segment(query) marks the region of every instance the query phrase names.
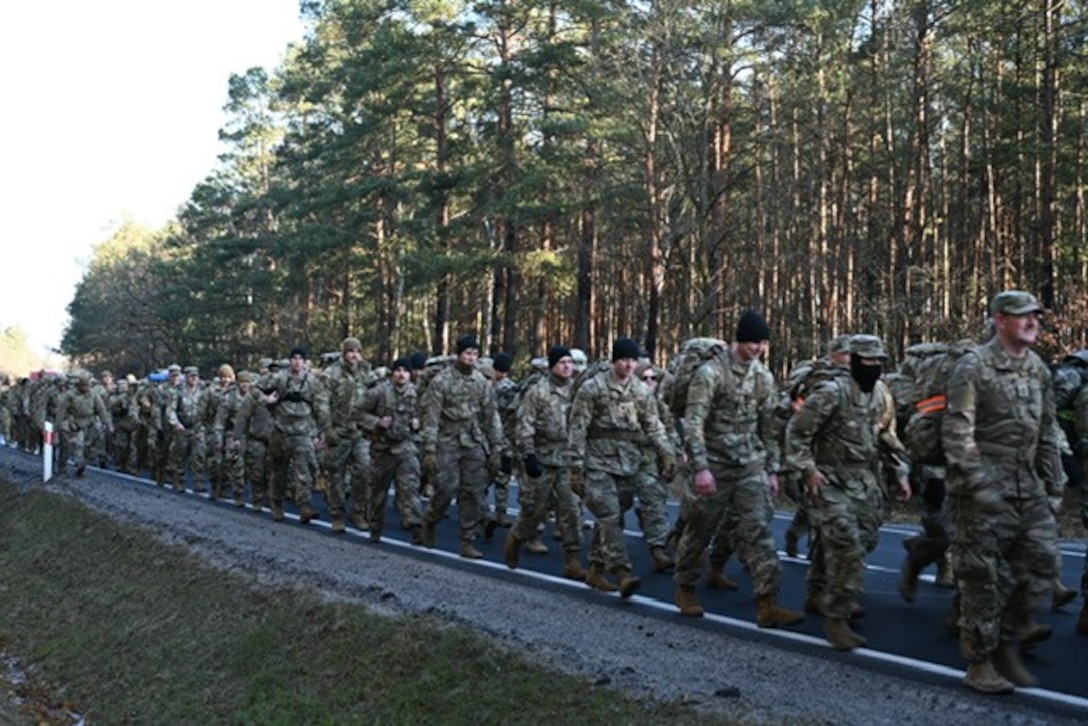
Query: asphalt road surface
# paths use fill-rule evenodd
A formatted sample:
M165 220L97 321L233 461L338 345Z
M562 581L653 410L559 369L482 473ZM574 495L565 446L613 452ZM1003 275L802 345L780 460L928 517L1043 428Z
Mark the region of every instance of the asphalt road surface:
M879 546L868 559L865 592L860 601L867 614L852 626L869 640L868 646L846 654L833 651L823 639L821 617L812 614L796 627L768 630L755 627L755 603L750 580L734 557L725 572L741 585L737 592L721 592L699 587L699 596L707 614L701 619L682 618L686 624L713 632L725 632L832 659L850 659L869 668L932 683L958 683L965 667L956 640L945 633L944 621L950 607L951 591L935 587L933 567L922 575L917 599L912 605L901 600L896 588L904 553L902 541L918 530L910 525L891 524L882 529ZM471 562L460 557L456 506L437 530L437 547L433 550L411 545L389 498L382 544L370 545L367 534L348 525L347 534L333 535L321 494L314 494L314 504L322 516L307 527L367 547L395 548L403 553L544 590L564 590L568 595L613 603L616 607L641 609L650 616L675 620L681 618L673 602L675 587L671 573L651 573L649 552L643 541L632 512L627 519L627 542L635 573L642 577L642 587L628 602L561 577L562 565L559 542L547 530L542 537L552 552L546 556L522 552L520 568L512 571L502 562L505 529L498 529L492 542L481 538L476 544L486 558ZM1017 690L1024 697L1063 716L1088 712L1088 680L1081 669L1088 665L1088 638L1074 634L1074 626L1081 604L1079 599L1059 611L1051 611L1048 604L1039 611L1039 620L1053 626L1053 637L1025 656L1025 664L1039 679L1040 687ZM802 557L790 558L780 549L785 571L780 601L786 606L800 609L804 597L807 562L802 541ZM1063 541L1063 582L1072 587L1078 586L1085 559L1084 541ZM230 500L209 501L206 494L194 494L191 489L177 496L199 501L202 505L236 509L238 516L271 516L248 507L237 510ZM121 486L156 486L150 480L96 469ZM777 541L782 544L791 513L777 514L773 524ZM288 503L286 526L299 527L297 515ZM670 502L670 517L676 518L676 505ZM516 485L512 485L511 501L516 503ZM592 533L588 528L584 531L587 547ZM509 513L516 518L516 506Z

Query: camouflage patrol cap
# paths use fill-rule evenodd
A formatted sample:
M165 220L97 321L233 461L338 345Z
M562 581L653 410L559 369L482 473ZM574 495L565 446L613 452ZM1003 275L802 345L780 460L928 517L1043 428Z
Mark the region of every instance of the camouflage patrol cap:
M845 334L834 337L828 344L827 350L829 354L848 353L851 349L851 335Z
M355 351L362 352L362 346L360 340L354 337L346 337L340 344L340 352Z
M874 358L885 359L888 357L883 347L882 342L879 337L865 334L854 335L850 339L850 352L861 358Z
M185 375L199 375L199 368L195 366L187 366L184 370Z
M259 364L260 369L264 370L268 369L276 363L272 358L266 357L260 359Z
M1034 295L1025 291L1015 290L1009 290L996 294L991 303L991 314L1023 315L1044 311Z
M252 373L246 370L244 370L237 373L236 378L237 383L252 383L254 377Z
M167 369L167 373L181 373L182 369L180 365L176 364L171 364Z

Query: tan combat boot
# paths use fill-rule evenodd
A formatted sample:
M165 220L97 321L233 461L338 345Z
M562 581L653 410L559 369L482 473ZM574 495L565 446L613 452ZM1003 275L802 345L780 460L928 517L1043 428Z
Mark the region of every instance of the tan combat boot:
M616 572L621 598L629 598L641 585L641 579L633 574L627 568L618 568Z
M346 530L346 526L344 518L342 514L338 514L333 517L331 527L331 531L336 534L343 534Z
M318 518L318 513L308 504L303 504L299 506L299 522L304 525L307 524L314 519Z
M826 638L835 650L846 651L866 645L868 641L851 629L846 618L828 615L825 619L824 629Z
M981 692L991 694L999 694L1012 692L1015 688L1014 684L1006 679L997 672L991 660L988 658L980 662L970 664L962 681L964 685Z
M584 582L589 586L605 592L615 592L619 589L615 584L608 580L601 565L596 563L591 563Z
M425 520L423 523L421 537L421 543L424 547L433 549L436 545L435 523L430 522Z
M271 509L272 513L272 517L274 521L283 521L285 518L285 516L282 504L273 503Z
M724 564L711 563L711 569L706 578L706 586L712 589L727 591L736 591L740 586L734 581L724 574Z
M423 541L423 526L419 524L415 524L410 526L410 540L413 545L422 545Z
M379 526L371 526L369 532L368 539L371 544L377 544L381 542L382 538L382 528Z
M350 516L350 520L356 528L362 531L367 531L369 528L369 523L363 511L353 510Z
M509 569L515 569L519 566L520 554L520 549L522 545L522 540L515 536L512 530L507 535L504 545L504 560Z
M956 585L954 574L951 563L951 557L950 553L946 551L942 557L938 560L938 568L935 580L935 585L940 588L945 589L954 589Z
M542 541L538 535L528 542L526 545L526 550L532 554L541 555L545 555L549 554L549 550L546 544Z
M469 541L463 541L461 544L460 555L462 558L471 559L483 559L483 554Z
M902 567L901 574L898 584L898 591L902 599L906 602L913 603L917 597L918 579L920 573L920 569L910 554L906 558Z
M651 547L652 565L653 572L664 572L672 568L675 564L674 560L667 554L664 547L660 546Z
M1053 628L1049 625L1032 621L1024 629L1020 635L1019 648L1021 652L1027 652L1034 649L1036 645L1052 637L1053 633Z
M1037 685L1039 681L1027 669L1020 657L1020 652L1017 647L1009 643L1002 643L993 654L992 662L997 672L1017 686L1030 687Z
M674 598L675 602L679 609L681 614L688 617L702 617L704 614L704 609L699 602L694 587L690 586L680 585L677 589Z
M565 550L564 555L565 561L563 573L562 574L565 578L578 581L585 581L587 576L587 571L581 566L580 559L580 552L577 550Z
M783 625L794 625L804 620L804 613L791 610L778 604L775 595L763 595L757 599L757 625L762 628L771 628Z
M1052 592L1052 610L1056 611L1075 600L1078 594L1076 590L1066 587L1060 580L1056 578Z

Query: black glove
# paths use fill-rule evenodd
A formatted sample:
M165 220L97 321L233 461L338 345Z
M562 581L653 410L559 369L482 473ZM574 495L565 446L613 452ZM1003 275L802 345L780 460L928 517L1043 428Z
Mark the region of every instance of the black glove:
M538 478L543 475L543 470L539 461L539 460L535 454L530 454L524 458L524 465L527 475L531 478Z
M513 464L512 457L503 453L500 460L500 471L504 474L510 474L513 468Z

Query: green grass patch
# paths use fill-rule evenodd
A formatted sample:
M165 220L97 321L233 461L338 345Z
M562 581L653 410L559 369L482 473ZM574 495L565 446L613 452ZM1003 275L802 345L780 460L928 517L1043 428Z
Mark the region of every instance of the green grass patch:
M425 618L378 616L354 605L328 601L309 588L270 589L238 575L214 570L181 548L167 546L143 530L120 524L69 499L39 491L24 493L0 482L0 640L1 648L30 664L36 684L47 683L52 699L88 716L90 723L374 724L605 723L716 723L683 704L643 704L581 679L550 672L490 644L475 633Z

